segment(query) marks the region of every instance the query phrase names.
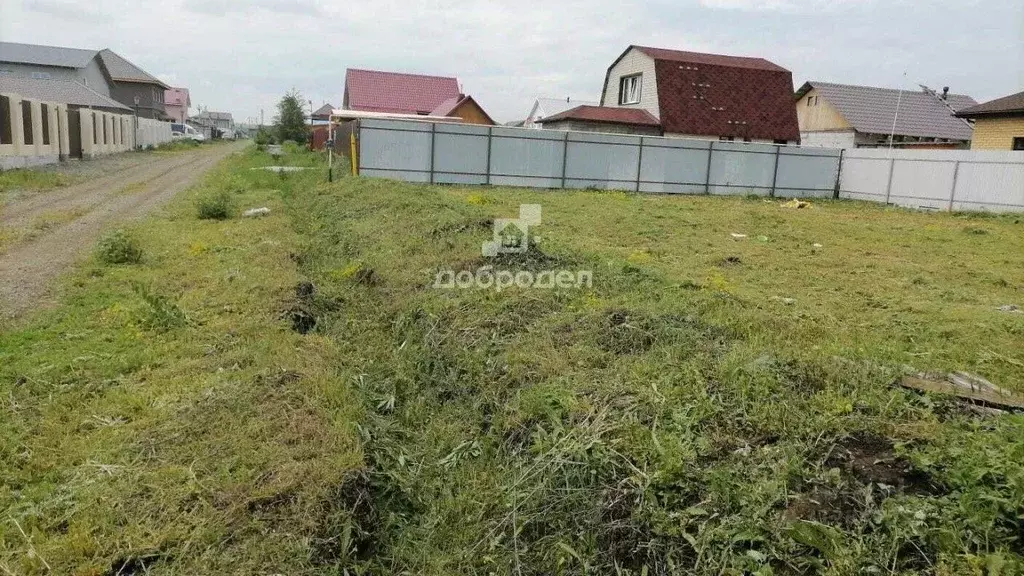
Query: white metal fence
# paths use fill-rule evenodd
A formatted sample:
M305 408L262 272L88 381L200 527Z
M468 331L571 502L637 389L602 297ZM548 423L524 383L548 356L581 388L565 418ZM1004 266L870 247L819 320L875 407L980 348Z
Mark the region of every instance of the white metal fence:
M842 163L840 183L840 197L881 202L915 208L951 210L1024 211L1024 153L1008 151L971 151L855 149L845 151Z
M609 134L375 119L360 121L358 132L360 174L429 183L484 184L549 188L590 188L632 190L638 192L799 197L836 197L882 202L909 207L946 210L1024 211L1024 154L1013 152L950 151L946 150L828 149Z
M364 175L433 183L484 184L546 188L587 188L632 190L642 192L731 194L798 197L832 197L836 190L840 152L836 150L640 136L388 120L361 120L359 131L359 172Z
M136 131L136 146L143 149L161 144L172 140L172 136L171 123L159 121L154 119L138 118L138 123Z

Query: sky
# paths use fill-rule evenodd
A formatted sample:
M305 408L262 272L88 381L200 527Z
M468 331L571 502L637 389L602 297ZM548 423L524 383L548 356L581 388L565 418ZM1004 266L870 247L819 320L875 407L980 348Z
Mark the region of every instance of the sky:
M295 88L317 108L327 102L340 107L346 67L453 76L498 122L523 119L538 96L598 100L607 68L630 44L765 58L792 71L796 87L809 80L912 89L924 84L984 101L1024 90L1024 0L548 0L537 4L521 0L365 0L360 2L311 0L164 0L156 3L122 0L0 0L0 40L93 49L110 48L169 84L189 88L193 106L231 112L237 121L272 119L279 97Z

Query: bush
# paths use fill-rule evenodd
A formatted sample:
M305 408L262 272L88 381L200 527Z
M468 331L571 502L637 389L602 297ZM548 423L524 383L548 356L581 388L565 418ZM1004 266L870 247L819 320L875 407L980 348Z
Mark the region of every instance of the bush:
M141 262L143 253L138 241L128 232L122 229L118 229L102 238L98 248L98 259L107 264L135 264Z
M223 220L230 217L232 209L232 201L229 193L225 190L218 190L220 191L200 195L197 201L198 218L203 219Z

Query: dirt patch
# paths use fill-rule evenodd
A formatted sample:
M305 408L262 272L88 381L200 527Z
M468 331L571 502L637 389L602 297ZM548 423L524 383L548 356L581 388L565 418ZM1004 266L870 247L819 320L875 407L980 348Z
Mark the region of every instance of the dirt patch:
M305 281L296 285L294 302L285 314L290 319L293 331L297 332L304 335L313 331L318 323L318 319L314 309L316 290L315 286L311 282Z
M788 521L808 520L845 528L855 525L865 508L863 503L852 493L847 493L834 488L822 486L814 486L805 492L794 496L790 499L783 513L783 518Z
M911 462L904 457L896 454L891 440L877 435L866 433L860 433L836 443L824 464L831 468L838 468L846 474L865 484L887 485L906 492L924 494L937 494L942 492L942 488L925 472L914 467Z
M316 566L344 567L355 561L364 561L373 557L379 550L375 532L380 526L380 519L375 504L376 500L374 486L367 472L361 471L349 475L342 483L331 497L324 502L324 507L328 512L318 533L313 539L310 561Z

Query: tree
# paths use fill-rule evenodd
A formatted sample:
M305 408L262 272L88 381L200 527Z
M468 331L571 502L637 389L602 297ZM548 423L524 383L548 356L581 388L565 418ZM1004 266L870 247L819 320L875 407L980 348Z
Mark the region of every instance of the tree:
M294 90L285 95L278 104L278 114L275 120L274 131L278 141L283 142L289 140L304 144L309 138L309 129L303 111L303 100L300 93Z

